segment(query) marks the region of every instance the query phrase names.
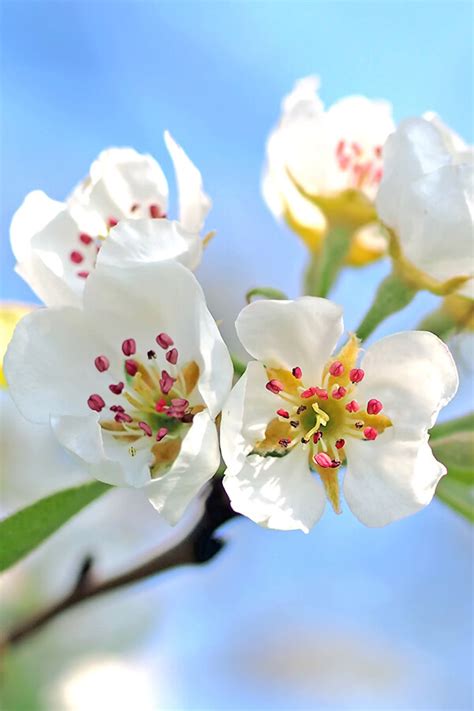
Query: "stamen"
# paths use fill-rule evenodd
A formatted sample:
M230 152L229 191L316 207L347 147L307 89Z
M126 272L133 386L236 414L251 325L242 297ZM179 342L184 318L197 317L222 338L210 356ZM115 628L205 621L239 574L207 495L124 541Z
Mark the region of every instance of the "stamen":
M325 452L320 452L313 457L314 460L320 467L325 468L332 468L332 461L328 454L324 453Z
M302 392L300 395L301 398L308 399L312 397L317 394L317 388L315 387L310 387Z
M119 383L115 384L110 384L109 387L110 391L114 394L119 395L121 394L124 388L124 384L121 380Z
M364 430L364 435L365 439L370 440L374 440L378 437L378 432L375 428L371 427L366 427Z
M292 375L297 379L301 379L302 377L302 370L301 368L297 366L292 369Z
M364 426L364 422L360 421L356 421L354 425L356 429L362 429Z
M316 444L321 440L322 436L322 432L319 431L313 434L313 440L314 444Z
M93 242L93 238L89 235L86 233L82 233L79 235L79 239L84 245L88 245L92 243Z
M138 366L135 361L131 359L127 359L125 362L125 368L128 375L134 377L138 370Z
M284 388L283 384L279 381L275 379L272 379L266 383L266 389L273 393L273 394L277 394L284 390Z
M178 351L176 348L172 348L171 350L167 352L165 357L168 362L174 365L177 363L178 359Z
M350 377L350 381L355 384L360 382L364 379L365 374L364 370L359 368L353 368L355 369L351 369L349 376Z
M331 460L331 468L336 468L340 466L341 464L342 463L338 460L335 459Z
M152 435L152 430L149 424L145 422L141 421L137 424L143 431L147 436L151 437Z
M151 219L152 218L159 218L164 216L164 213L162 212L160 207L156 204L153 204L149 206L149 211Z
M344 368L343 364L339 361L334 361L329 368L329 372L332 376L337 377L341 376L344 372Z
M168 374L166 370L162 370L160 381L159 379L160 388L163 394L166 395L168 394L174 385L175 379Z
M299 427L299 421L292 420L291 422L290 420L290 426L291 426L296 429L297 428Z
M156 402L155 405L155 409L158 413L162 413L166 411L167 407L167 403L165 399L163 398L162 398Z
M78 264L82 263L84 259L83 255L78 251L77 250L73 250L70 254L70 258L73 263Z
M315 393L319 399L327 400L328 399L328 395L327 390L322 388L316 387L315 389Z
M89 275L89 271L80 271L76 273L78 277L86 279Z
M279 440L279 444L283 447L286 448L290 445L291 441L292 440L285 438L283 438Z
M161 348L165 350L174 345L174 341L173 340L168 334L164 333L160 333L155 339L157 343Z
M148 350L147 352L147 356L148 360L156 359L156 352L153 350Z
M350 402L345 405L345 409L349 412L352 413L357 412L360 408L359 404L355 400L351 400Z
M119 405L113 405L108 409L113 412L125 412L125 410L123 406Z
M163 427L159 429L157 434L156 437L156 441L160 442L168 433L168 429L165 427Z
M110 229L117 225L118 224L118 220L113 217L109 217L107 220L107 225L109 229Z
M383 408L383 407L382 403L378 400L376 399L372 399L368 401L367 408L367 413L371 415L376 415L380 413Z
M307 406L303 405L301 405L297 408L296 413L297 414L299 415L307 409Z
M135 339L131 338L127 339L125 339L122 344L122 351L125 356L130 356L136 353L136 343Z
M101 412L105 406L105 402L103 398L98 394L93 394L88 398L87 403L90 409L97 412Z
M117 413L114 418L116 422L123 423L130 423L134 420L133 419L130 415L125 412L117 412Z
M335 443L335 447L338 449L342 449L345 445L345 441L342 437L341 439L338 439Z
M283 418L288 419L289 419L289 412L286 410L282 409L278 409L277 412L278 415Z
M95 362L94 360L95 366L99 372L103 372L107 370L109 368L110 364L110 363L109 359L105 356L101 355L101 356L96 357Z
M347 393L347 389L342 386L336 386L331 393L333 398L338 400L344 398Z
M139 203L135 203L131 206L130 211L132 213L136 211L139 207Z

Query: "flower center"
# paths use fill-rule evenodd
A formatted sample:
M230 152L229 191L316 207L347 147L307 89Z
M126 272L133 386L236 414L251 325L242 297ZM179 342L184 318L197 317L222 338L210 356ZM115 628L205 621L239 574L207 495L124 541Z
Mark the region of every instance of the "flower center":
M191 404L190 399L195 389L199 376L199 367L193 360L178 368L179 353L171 337L165 333L159 333L155 340L161 351L160 355L153 349L147 350L143 357L138 356L135 338L127 338L121 343L123 380L108 384L112 404L106 403L103 397L96 393L89 396L87 403L91 410L101 413L107 408L107 415L101 417L99 422L106 436L127 446L129 455L133 457L143 448L151 450L153 457L149 474L154 478L169 468L179 453L182 441L193 421L194 415L206 408L202 403ZM100 373L106 373L111 366L107 355L97 355L93 364ZM157 364L162 357L166 362L166 368Z
M96 263L97 255L101 248L102 244L108 235L111 229L117 225L119 221L114 217L108 217L106 221L106 234L93 236L84 232L79 233L78 238L78 246L70 252L69 257L71 263L79 267L75 275L80 279L85 279L90 275L90 270L94 268ZM130 217L149 217L153 219L166 218L166 214L158 204L152 204L145 206L135 202L130 209ZM88 266L84 269L84 262Z
M363 146L356 142L350 142L341 138L337 145L335 153L335 157L340 170L348 173L352 187L359 190L369 186L376 186L380 183L382 176L382 146L378 145L374 146Z
M267 426L264 438L256 443L252 453L264 456L284 456L295 447L302 446L308 453L309 467L319 474L325 486L327 494L337 513L340 509L338 481L335 472L346 460L345 445L349 437L371 442L391 424L390 419L382 413L383 404L374 398L361 406L355 398L357 386L364 378L364 370L355 367L359 347L357 338L353 335L335 359L330 361L324 369L321 384L306 384L301 369L297 366L290 371L283 369L265 368L269 378L265 387L280 400L281 406L276 409L276 416Z

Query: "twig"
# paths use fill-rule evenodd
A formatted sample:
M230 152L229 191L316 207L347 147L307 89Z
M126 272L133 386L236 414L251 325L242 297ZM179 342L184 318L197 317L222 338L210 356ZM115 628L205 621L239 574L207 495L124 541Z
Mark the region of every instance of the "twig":
M84 560L72 591L61 600L16 626L0 640L0 652L8 647L16 644L28 638L62 613L83 602L109 591L115 590L159 573L188 564L200 565L210 560L224 547L224 541L214 535L218 528L227 521L237 515L231 508L220 478L215 478L211 483L211 491L205 503L204 511L197 523L187 535L172 547L160 553L143 564L112 578L95 582L92 575L93 560L90 556Z

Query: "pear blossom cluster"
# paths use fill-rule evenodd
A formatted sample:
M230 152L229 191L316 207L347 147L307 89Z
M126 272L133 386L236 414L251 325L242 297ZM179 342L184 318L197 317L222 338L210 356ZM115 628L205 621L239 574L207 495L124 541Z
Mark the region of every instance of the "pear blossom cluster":
M337 515L347 506L364 525L380 527L414 513L429 504L446 467L432 455L428 434L442 408L454 397L458 387L457 369L446 343L429 331L409 331L392 334L367 346L344 325L342 307L319 296L255 300L243 308L235 322L236 332L250 359L243 374L237 371L194 272L207 244L202 232L211 205L199 171L168 132L164 138L175 168L179 202L177 220L168 219L168 183L156 159L129 148L108 148L92 164L88 175L62 203L52 200L41 191L32 191L12 218L11 242L19 273L45 305L20 319L5 355L4 370L11 398L22 417L43 427L56 444L79 462L85 475L115 486L140 489L166 521L175 525L212 476L221 476L232 508L263 527L308 532L323 514L327 501ZM360 96L347 97L325 110L314 77L301 80L283 102L281 119L269 137L262 189L269 210L302 236L314 254L321 254L333 224L353 227L347 262L358 266L390 252L398 270L426 288L434 285L472 301L472 267L465 254L472 250L473 182L472 150L434 115L405 120L395 127L389 103Z

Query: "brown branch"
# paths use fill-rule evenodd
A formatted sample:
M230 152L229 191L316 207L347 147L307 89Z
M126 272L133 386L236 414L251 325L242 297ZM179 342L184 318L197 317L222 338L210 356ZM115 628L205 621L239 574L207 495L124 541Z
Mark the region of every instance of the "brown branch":
M224 541L214 535L218 528L224 523L237 515L231 508L220 478L216 478L211 483L211 491L205 503L204 511L197 523L187 535L172 547L160 553L141 565L116 576L102 581L95 582L92 573L93 560L90 556L84 560L72 591L63 598L14 628L0 640L0 650L4 651L7 647L18 643L28 638L62 613L87 600L107 592L118 589L162 572L188 564L200 565L210 560L224 547Z

